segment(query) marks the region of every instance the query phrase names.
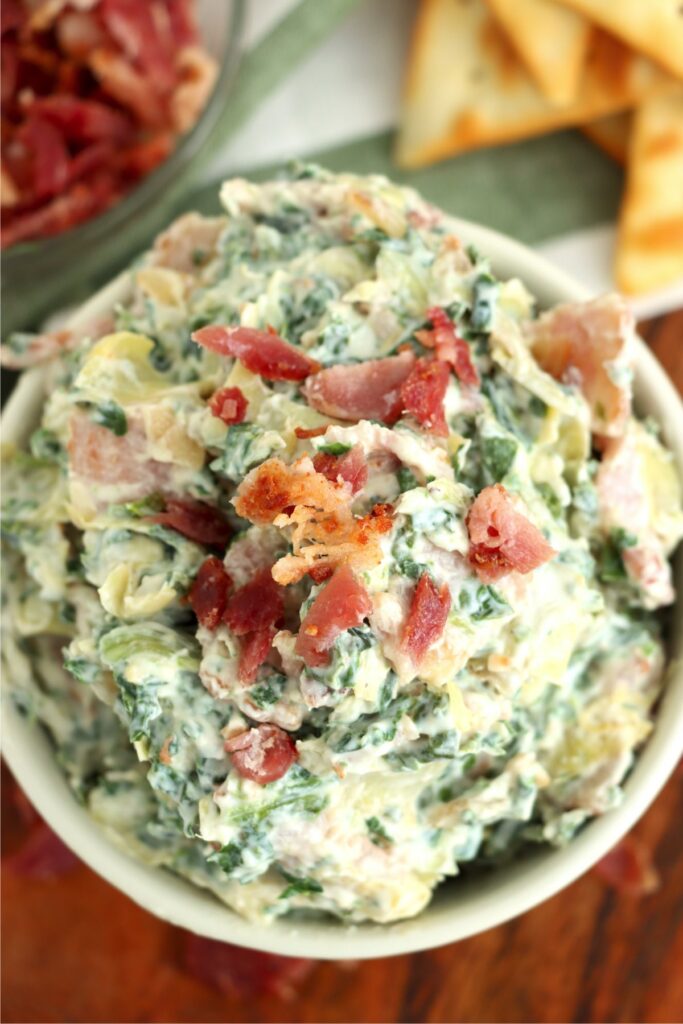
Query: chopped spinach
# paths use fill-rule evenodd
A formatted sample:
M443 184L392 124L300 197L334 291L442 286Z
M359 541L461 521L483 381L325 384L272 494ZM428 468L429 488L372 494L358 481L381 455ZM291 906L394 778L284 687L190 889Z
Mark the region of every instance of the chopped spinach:
M117 436L123 436L127 433L128 427L126 415L122 407L112 400L108 400L93 408L91 415L94 422L108 429Z

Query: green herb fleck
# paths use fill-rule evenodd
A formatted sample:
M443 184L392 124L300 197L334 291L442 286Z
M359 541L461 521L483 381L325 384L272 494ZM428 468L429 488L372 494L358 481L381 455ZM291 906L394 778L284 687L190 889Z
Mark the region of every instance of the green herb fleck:
M281 899L287 899L294 895L309 895L323 892L323 888L321 884L315 880L310 878L301 878L291 875L280 867L279 871L290 884L281 893L278 898Z
M335 442L326 445L320 446L317 451L332 456L340 456L345 454L350 451L352 446L350 445L339 442Z
M389 834L376 816L372 816L365 821L371 840L374 844L380 847L385 848L394 843L393 839Z
M484 437L481 442L481 456L485 468L494 482L499 482L507 475L514 461L517 449L517 444L513 439L500 436Z
M401 466L397 473L397 477L401 493L415 488L419 485L417 479L411 470L404 466Z
M92 418L94 422L106 428L119 437L127 434L128 426L126 416L124 410L114 401L108 400L93 409L92 414Z

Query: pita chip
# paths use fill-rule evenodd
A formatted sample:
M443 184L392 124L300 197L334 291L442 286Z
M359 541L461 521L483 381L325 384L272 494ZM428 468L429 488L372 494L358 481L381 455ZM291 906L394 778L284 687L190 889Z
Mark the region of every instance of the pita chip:
M683 6L679 0L560 0L558 1L598 24L634 48L647 54L677 76L683 78Z
M657 289L683 278L683 85L679 90L647 101L635 112L627 175L627 185L620 216L616 268L616 279L620 289L632 295Z
M628 155L630 135L632 126L632 114L629 110L622 113L615 114L581 126L581 129L586 136L613 159L622 165L626 164Z
M588 50L591 33L591 24L578 13L549 0L487 0L489 6L504 29L515 49L546 98L555 105L566 105L576 97Z
M543 96L483 0L422 0L414 33L396 155L397 162L404 167L418 167L470 149L512 141L596 119L630 107L672 84L671 76L606 33L594 28L579 93L572 104L557 108Z

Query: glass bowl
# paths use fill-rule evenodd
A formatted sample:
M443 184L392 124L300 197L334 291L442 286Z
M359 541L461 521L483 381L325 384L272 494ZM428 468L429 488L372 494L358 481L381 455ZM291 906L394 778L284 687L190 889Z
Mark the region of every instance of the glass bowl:
M181 192L194 182L210 154L221 142L221 120L229 101L238 60L245 0L198 0L197 13L201 39L220 67L213 91L196 124L180 138L170 156L117 203L99 215L58 235L13 246L3 253L2 298L4 336L13 330L34 328L49 311L83 299L143 247L152 235L171 219Z

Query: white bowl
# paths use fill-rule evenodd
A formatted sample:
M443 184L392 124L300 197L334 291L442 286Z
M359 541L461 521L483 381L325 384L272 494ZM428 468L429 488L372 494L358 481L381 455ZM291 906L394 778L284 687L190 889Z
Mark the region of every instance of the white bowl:
M86 864L140 905L167 921L207 937L284 955L329 959L379 957L434 947L471 936L524 912L558 892L595 864L637 821L657 795L683 753L683 597L675 608L668 684L653 731L625 785L625 797L620 807L593 821L564 849L539 849L530 856L481 877L451 880L438 888L432 902L418 917L391 925L344 925L333 920L289 923L286 919L267 926L244 921L212 896L166 870L146 866L115 847L74 798L57 763L49 739L40 727L22 718L4 696L4 755L15 777L48 824ZM544 306L588 297L584 289L524 246L478 225L455 220L453 231L491 258L494 270L502 277L519 276ZM640 414L650 414L661 424L664 441L674 452L683 477L683 406L671 382L646 346L639 341L636 351L636 403ZM43 399L43 371L26 372L10 400L2 422L5 440L22 441L35 425ZM126 293L130 280L124 274L79 312L78 320L109 308ZM677 590L683 595L683 557L677 558Z

